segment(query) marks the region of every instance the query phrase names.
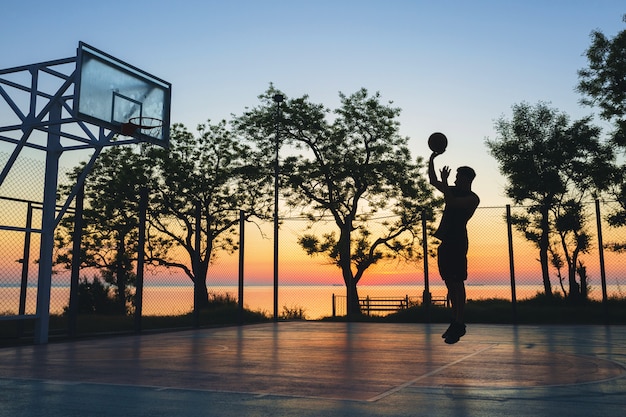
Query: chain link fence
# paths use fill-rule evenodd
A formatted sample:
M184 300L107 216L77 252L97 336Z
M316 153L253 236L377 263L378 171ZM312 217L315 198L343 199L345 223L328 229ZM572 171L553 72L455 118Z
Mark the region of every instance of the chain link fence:
M279 239L279 284L276 290L273 281L273 255L272 224L259 222L245 224L243 263L237 255L219 254L209 269L207 287L211 296L239 299L239 278L243 277L242 302L248 309L264 313L269 317L273 316L274 294L277 290L280 316L314 319L343 314L345 309L337 300L346 294L339 269L320 258L307 256L296 241L305 233L323 233L333 229L332 221L316 224L311 229L303 218L284 218L281 223ZM508 300L530 298L544 291L538 248L514 228L510 242L506 218L507 207L479 207L468 225L470 241L467 295L470 300L498 298ZM10 176L8 180L10 195L0 197L0 249L3 255L0 264L0 317L6 320L17 315L34 315L36 311L39 241L37 229L41 227L41 204L31 188L33 182ZM436 300L445 299L446 289L438 275L435 258L429 258L427 275L423 261L408 263L397 261L382 263L369 269L359 284L359 297L371 299L421 300L427 279L432 297ZM147 266L145 270L142 314L148 316L182 315L193 311L193 283L179 269ZM587 221L584 229L592 236L590 249L579 256L585 268L590 298L601 301L603 295L602 280L603 275L608 297L623 298L626 284L623 267L625 255L605 249L601 251L593 201L586 206ZM71 280L70 271L57 266L52 277L50 314L63 314L68 307ZM610 227L602 220L601 229L604 244L626 241L626 229ZM555 268L550 269L551 287L556 294L567 290L567 274L561 271L561 280ZM30 178L43 171L43 166L36 161L24 167ZM81 278L92 279L98 271L81 270ZM600 205L603 217L612 208L608 202ZM512 214L522 213L525 207L510 207ZM371 228L374 237L378 226L372 221ZM181 261L188 262L182 253Z

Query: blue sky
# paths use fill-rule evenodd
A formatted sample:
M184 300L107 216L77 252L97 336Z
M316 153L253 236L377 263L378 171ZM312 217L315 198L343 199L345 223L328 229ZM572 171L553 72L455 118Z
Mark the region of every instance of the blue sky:
M339 104L338 92L350 94L364 87L401 108L401 134L409 137L413 155L429 156L426 139L431 132L442 131L450 138L449 150L438 160L440 164L473 166L478 174L474 188L481 197L483 207L508 204L503 195L504 180L498 173L497 166L484 145L485 137L494 138L494 121L501 116L510 116L511 106L516 103L545 101L575 119L593 113L593 109L579 107L580 96L574 91L578 71L587 64L583 55L590 42L590 32L596 28L611 37L626 27L621 17L626 11L623 0L462 1L280 0L180 1L140 0L79 1L3 0L0 30L0 69L74 56L78 42L83 41L173 84L172 120L192 128L208 119L215 121L243 112L246 106L253 106L271 82L291 97L309 94L312 100L334 108Z

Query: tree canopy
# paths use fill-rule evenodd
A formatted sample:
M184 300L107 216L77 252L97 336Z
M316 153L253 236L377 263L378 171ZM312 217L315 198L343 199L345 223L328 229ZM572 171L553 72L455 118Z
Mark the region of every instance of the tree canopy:
M314 234L303 234L298 242L309 255L321 255L339 267L347 290L350 312L359 313L357 285L369 267L384 259L404 258L414 260L422 255L418 249L422 212L430 213L438 203L420 170L424 167L421 157L413 161L407 145L409 139L399 135L398 108L382 103L379 93L371 95L364 88L349 96L340 93L341 106L332 112L323 105L311 103L308 96L286 99L277 113L273 97L281 92L271 87L260 97L261 105L246 112L235 121L235 126L247 138L257 143L260 149L271 151L276 129L287 156L283 158L280 174L283 193L289 206L300 210L312 223L329 216L334 222L336 230L321 236ZM384 232L375 235L370 223L378 216L390 216L384 223Z
M109 148L99 156L85 182L85 200L83 237L81 248L81 266L98 268L109 284L115 285L121 312L125 312L127 303L130 298L128 287L134 284L134 265L138 254L139 202L142 187L148 190L148 234L146 242L146 264L159 265L182 270L194 283L196 306L201 308L208 303L207 277L210 265L220 252L230 253L238 249L236 238L242 210L245 220L253 216L266 218L270 207L266 186L267 178L257 166L260 162L248 146L239 141L224 122L200 124L196 136L179 123L171 128L170 148L116 146ZM57 234L58 255L56 261L69 267L74 255L67 249L72 238L74 216L66 216ZM188 259L173 256L168 253L174 248L181 248ZM74 170L71 178L76 179L84 168L83 164Z
M131 147L123 146L114 146L101 153L84 183L84 198L86 202L83 212L83 225L81 248L81 265L85 267L97 268L106 281L115 287L119 313L125 313L130 299L128 288L134 284L135 276L133 265L137 255L138 233L139 189L148 182L148 171L141 156ZM74 255L67 249L73 236L69 234L74 228L74 215L64 217L56 234L57 255L56 262L69 266ZM86 167L82 163L69 175L74 181ZM67 187L60 190L64 193L69 193L71 189Z
M599 107L601 118L613 123L613 129L610 133L610 142L623 152L626 151L626 30L622 30L614 38L609 38L599 30L591 32L591 44L586 52L588 67L578 70L579 80L577 91L584 95L580 102L586 105ZM616 227L626 226L626 165L622 163L613 173L610 194L617 202L617 207L608 215L608 222ZM618 242L608 245L614 249L623 251L626 247L626 243ZM622 18L626 23L626 14Z
M543 103L532 106L526 103L513 105L513 115L510 120L503 117L497 120L495 127L498 137L486 141L486 145L499 164L500 172L509 180L504 191L515 203L527 205L526 214L514 217L514 222L527 238L538 246L545 293L551 294L549 271L550 259L560 275L560 267L566 262L571 296L579 295L581 291L575 279L576 269L580 264L579 254L587 251L590 246L590 236L585 230L584 198L596 196L609 186L614 156L611 148L600 141L600 129L592 125L589 117L572 122L567 115Z
M157 261L160 265L181 269L193 281L197 299L202 305L208 301L207 275L210 264L220 252L231 253L239 248L235 239L242 212L244 220L253 217L268 218L271 206L267 191L268 179L258 167L262 163L249 146L238 139L230 130L226 122L222 121L215 124L209 122L198 126L196 136L178 123L171 128L170 148L152 148L148 158L153 161L151 184L152 195L150 223L155 232L162 237L161 243L180 248L188 255L186 260L160 257Z
M622 30L614 38L609 38L599 30L594 30L591 34L591 44L586 51L588 67L578 70L579 80L577 91L584 95L580 103L591 106L598 106L601 110L600 115L603 119L614 122L615 128L612 135L612 141L616 145L626 149L626 30ZM626 23L626 14L622 20Z

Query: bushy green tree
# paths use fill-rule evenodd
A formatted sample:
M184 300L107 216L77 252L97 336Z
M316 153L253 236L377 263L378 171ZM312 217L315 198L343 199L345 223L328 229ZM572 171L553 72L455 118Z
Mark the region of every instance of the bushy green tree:
M423 167L422 159L413 160L408 149L408 138L400 136L398 117L401 110L381 102L380 93L370 95L364 88L351 95L340 94L341 105L332 113L321 104L311 103L308 96L286 99L278 113L274 97L282 93L271 86L260 98L262 104L246 112L235 121L235 125L246 138L256 142L259 149L273 156L277 129L285 154L280 171L282 189L288 205L299 209L312 223L331 217L336 230L320 235L308 233L300 237L299 244L310 255L322 255L339 268L347 290L349 313L360 314L357 286L368 268L382 260L402 258L416 260L422 255L419 249L422 211L430 213L438 201L434 198L425 178L420 171ZM382 232L376 234L370 223L375 217L389 215Z
M586 105L599 107L601 118L613 122L612 143L622 148L626 148L626 29L622 31L612 38L608 38L601 30L594 30L591 34L591 44L586 52L588 67L578 70L579 82L576 90L583 95L581 103ZM626 23L626 14L622 20Z
M245 221L254 216L266 218L271 207L271 193L267 191L268 179L258 168L260 161L250 147L241 141L231 132L225 120L214 124L209 122L198 126L196 135L189 131L184 125L176 124L171 128L169 149L155 148L150 150L148 158L152 162L150 223L153 231L160 237L159 247L180 247L188 257L183 259L150 256L152 260L168 267L181 269L193 282L197 306L201 308L208 305L207 275L211 264L220 252L230 253L238 249L237 237L241 210Z
M114 286L119 314L125 314L131 304L129 288L133 286L136 278L134 267L137 255L139 216L138 218L140 188L147 183L149 170L140 154L133 148L126 146L114 146L101 153L85 181L83 221L83 236L81 244L81 266L98 269L107 282ZM72 260L71 246L72 234L74 227L74 214L63 219L56 234L57 254L56 262L63 264L69 268ZM82 163L70 175L73 184L85 167ZM70 188L62 188L62 193L69 193Z
M581 102L586 105L599 107L600 111L599 117L613 124L613 129L610 133L610 143L623 152L626 150L626 29L620 32L611 39L599 30L591 32L591 44L586 52L588 67L578 71L579 81L577 89L583 96ZM611 225L617 227L626 226L626 166L622 163L612 174L612 186L609 193L617 202L617 207L608 215L608 220ZM617 242L609 245L613 249L621 251L626 250L626 243ZM626 23L626 14L622 18Z
M78 313L85 314L110 314L118 312L114 295L110 285L95 276L90 282L87 278L80 279L78 286Z
M114 285L120 312L125 312L131 299L128 287L134 284L136 276L134 270L138 251L139 205L142 189L147 188L148 235L146 241L146 265L159 265L182 270L193 281L196 306L202 308L209 304L207 277L209 266L220 251L231 252L237 249L237 226L240 220L240 211L244 211L244 221L252 216L265 217L269 206L269 193L265 189L267 178L258 168L259 160L247 145L243 144L229 131L226 121L198 125L198 135L191 134L183 125L177 124L171 128L169 148L143 146L139 148L123 146L111 147L99 156L85 182L84 226L81 252L81 266L98 268L107 282ZM71 215L64 219L57 234L57 263L63 263L69 268L72 258L70 247L75 216ZM189 258L180 259L169 255L171 248L182 248ZM75 169L71 176L75 180L84 168L83 164Z
M538 247L545 295L553 294L549 273L550 263L559 270L562 265L566 265L570 297L575 298L585 294L586 282L582 286L576 282L577 268L580 264L580 254L588 251L590 247L590 236L585 227L587 215L584 209L585 199L596 195L607 187L614 157L611 147L604 144L599 139L600 129L592 125L589 117L572 122L567 115L543 103L532 106L526 103L513 105L513 114L511 120L503 117L497 120L495 127L498 136L485 142L491 154L499 163L500 172L509 180L504 191L516 204L526 205L526 213L512 217L514 224L525 236Z

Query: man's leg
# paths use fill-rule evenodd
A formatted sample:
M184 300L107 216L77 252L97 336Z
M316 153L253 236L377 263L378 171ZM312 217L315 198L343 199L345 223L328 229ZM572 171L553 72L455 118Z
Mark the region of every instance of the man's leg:
M448 289L448 296L449 296L452 308L452 323L448 329L443 335L446 343L451 344L458 342L460 338L466 333L466 328L464 322L464 314L466 299L466 295L464 281L458 280L446 280L445 282Z
M464 283L464 281L457 281L449 280L445 282L448 289L448 296L449 296L452 308L452 317L457 323L464 324L464 315L466 300L466 293Z

